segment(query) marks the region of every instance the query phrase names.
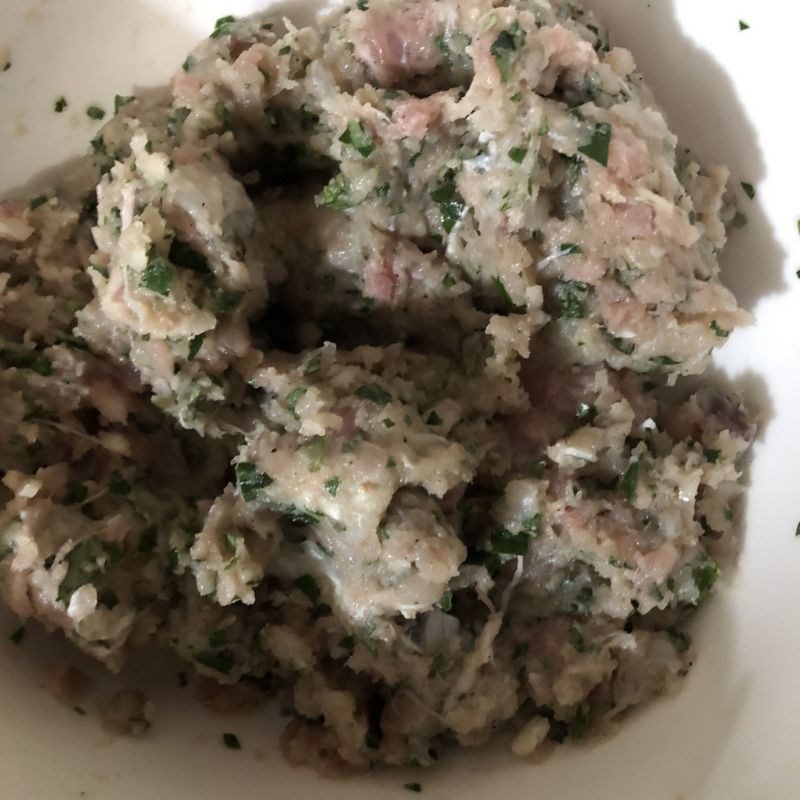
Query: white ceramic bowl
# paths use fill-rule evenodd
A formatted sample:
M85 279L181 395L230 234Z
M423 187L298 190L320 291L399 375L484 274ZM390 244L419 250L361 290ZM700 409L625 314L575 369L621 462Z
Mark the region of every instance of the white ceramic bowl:
M108 800L239 798L408 798L403 783L420 780L426 798L548 798L607 800L787 800L800 796L800 689L800 540L794 537L800 514L800 336L800 281L794 273L800 266L800 148L797 97L799 6L786 0L729 0L585 0L611 27L612 41L630 48L678 134L707 160L728 163L735 183L746 180L758 188L755 203L740 194L749 225L733 235L723 258L725 279L758 320L758 326L735 333L717 360L718 367L763 415L749 477L752 485L745 513L745 539L739 568L702 614L696 630L699 659L680 693L635 713L616 737L588 747L563 747L542 764L519 762L498 747L447 755L441 767L429 772L398 771L331 782L285 765L276 749L280 721L263 709L244 717L211 716L177 688L177 664L135 664L121 679L125 685L149 685L158 707L156 726L139 741L104 734L91 710L103 687L101 674L60 640L50 640L33 626L21 647L5 641L15 622L0 615L0 796L6 800L97 798ZM83 113L95 101L111 108L113 94L164 81L220 15L250 13L264 4L247 0L0 0L0 48L9 47L12 67L0 75L0 189L7 191L43 168L82 151L96 126ZM52 665L71 662L92 676L95 692L86 702L90 714L79 716L41 687ZM243 751L225 750L220 740L223 730L238 733ZM308 3L285 2L284 11L309 17ZM61 116L51 110L60 94L71 104ZM751 27L740 31L740 17Z

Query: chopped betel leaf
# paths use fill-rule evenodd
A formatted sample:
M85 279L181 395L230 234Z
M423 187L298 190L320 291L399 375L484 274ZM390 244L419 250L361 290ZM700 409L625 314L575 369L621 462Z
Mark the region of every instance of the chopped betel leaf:
M698 591L700 600L708 593L715 583L719 575L719 569L715 562L705 556L692 568L692 577Z
M460 219L465 209L464 201L458 191L455 180L455 174L453 170L448 170L443 177L442 181L437 188L430 192L430 198L439 206L441 225L446 233L450 233Z
M166 259L155 254L151 254L140 279L140 286L149 291L164 297L169 296L176 274L175 267Z
M64 96L61 96L55 101L54 106L54 111L57 113L62 113L68 106L68 102Z
M577 148L578 152L606 167L608 163L609 148L612 132L612 128L610 124L606 123L600 123L595 126L590 139L587 143Z
M223 733L223 742L226 748L236 750L241 750L241 744L238 738L235 734L231 733Z
M506 528L500 528L492 534L490 545L492 552L499 555L522 556L527 555L530 540L533 538L530 532L523 530L517 533L513 533Z
M350 184L346 176L341 172L335 176L324 186L322 191L315 199L317 205L342 210L350 208L357 203L351 199L351 189Z
M90 105L86 110L86 115L90 118L94 120L101 120L105 117L106 113L104 109L99 106L95 105Z
M309 599L312 604L316 604L320 597L321 592L314 578L310 574L305 574L294 580L294 586L304 594Z
M525 42L525 32L520 26L518 22L514 21L509 28L501 31L490 47L490 53L494 58L502 81L508 81L514 64L518 56L518 52Z
M121 109L135 100L135 96L129 96L115 95L114 102L114 113L117 114Z
M745 21L740 19L739 22L739 30L742 31L748 30L751 26Z
M231 290L220 287L212 287L211 293L213 308L215 313L220 315L229 313L235 310L240 304L243 298L243 294L241 291Z
M628 467L622 477L620 483L620 488L625 498L629 503L633 504L636 498L639 472L639 460L632 462Z
M392 395L377 383L370 383L358 387L355 391L355 395L382 407L392 401Z
M711 329L718 337L722 338L726 338L730 335L730 331L722 328L715 319L710 324Z
M334 476L334 477L327 479L324 483L324 488L331 496L335 497L337 493L340 486L341 482L339 477Z
M188 348L187 359L190 361L194 360L200 351L206 334L202 333L188 340Z
M286 397L286 408L295 419L299 419L299 414L296 407L299 400L305 395L307 391L306 387L297 387L289 392Z
M447 613L452 610L452 603L453 595L452 591L448 590L442 596L436 605L441 610Z
M737 229L741 229L747 225L748 219L742 212L737 210L734 216L731 221L731 226Z
M504 307L507 313L524 313L526 309L524 306L519 306L514 303L503 281L498 277L493 277L492 281L503 302Z
M26 629L24 625L20 625L10 634L8 638L13 644L18 645L22 642L26 634Z
M38 354L37 351L30 351L24 350L16 351L0 349L0 366L7 368L28 369L44 377L52 375L53 371L53 366L51 360Z
M350 146L363 156L368 157L373 151L375 146L371 138L365 132L360 122L356 121L350 121L345 130L339 138L339 141Z
M304 376L310 376L319 372L321 364L321 353L317 352L306 363L303 372Z
M230 32L230 27L237 19L232 15L226 15L216 20L213 31L210 35L210 38L217 38L226 35Z
M744 192L749 199L754 199L756 192L755 188L752 184L745 182L741 182L741 186Z
M582 282L558 279L553 288L553 294L559 306L561 317L568 319L578 319L585 318L587 313L586 303L591 289L590 285Z
M524 160L528 152L528 148L518 147L513 147L508 151L508 155L511 160L520 165Z
M235 467L236 481L242 498L247 502L251 502L259 499L262 491L273 483L272 479L264 473L259 471L255 464L247 462L239 462Z

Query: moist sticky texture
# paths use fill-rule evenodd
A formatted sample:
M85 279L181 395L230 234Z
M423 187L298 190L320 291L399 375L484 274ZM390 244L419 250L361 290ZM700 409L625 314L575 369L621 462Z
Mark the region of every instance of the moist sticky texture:
M39 199L0 203L0 588L7 604L22 617L34 617L117 671L130 648L155 639L224 685L247 679L279 692L292 717L281 743L289 760L328 769L433 763L446 744L480 745L502 726L513 732L513 752L527 756L545 740L577 739L609 730L626 710L669 690L689 668L693 650L683 626L710 592L733 539L741 488L738 463L755 430L740 402L699 379L715 347L748 318L719 279L718 254L725 242L725 168L705 168L678 144L626 51L573 2L365 2L340 8L316 28L299 29L280 17L224 18L178 69L168 87L127 100L94 140L79 174Z

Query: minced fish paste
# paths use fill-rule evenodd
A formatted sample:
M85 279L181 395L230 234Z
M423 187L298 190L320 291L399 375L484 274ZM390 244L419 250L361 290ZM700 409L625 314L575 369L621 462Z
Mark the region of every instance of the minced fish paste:
M22 618L33 617L116 671L130 649L155 639L222 684L247 680L281 691L293 714L282 743L289 760L330 768L433 763L444 744L480 745L502 726L514 733L512 750L526 756L548 738L558 741L604 732L628 709L668 690L689 667L691 651L683 625L709 593L734 539L741 461L755 430L742 404L697 378L732 329L750 319L719 280L718 258L733 211L724 196L727 170L701 166L670 131L627 50L612 46L591 15L563 0L360 0L340 8L315 28L297 28L279 16L224 17L178 69L168 87L122 99L77 171L40 198L0 203L0 587L6 603Z

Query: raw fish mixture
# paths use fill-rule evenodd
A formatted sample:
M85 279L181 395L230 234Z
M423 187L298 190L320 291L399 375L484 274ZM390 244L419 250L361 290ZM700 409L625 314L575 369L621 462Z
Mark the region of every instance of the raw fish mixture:
M0 202L0 593L20 618L35 618L116 672L131 649L155 640L219 683L249 685L276 694L290 719L281 743L289 760L331 770L433 763L445 744L480 745L502 728L519 756L532 754L546 740L577 740L609 730L630 709L674 687L693 659L685 624L703 602L735 545L742 456L754 436L753 422L739 401L700 379L715 348L749 318L719 279L718 256L734 211L725 196L727 170L702 166L678 143L626 50L613 45L591 15L567 0L357 0L304 29L278 16L225 17L178 68L168 87L123 98L79 165L41 198Z

